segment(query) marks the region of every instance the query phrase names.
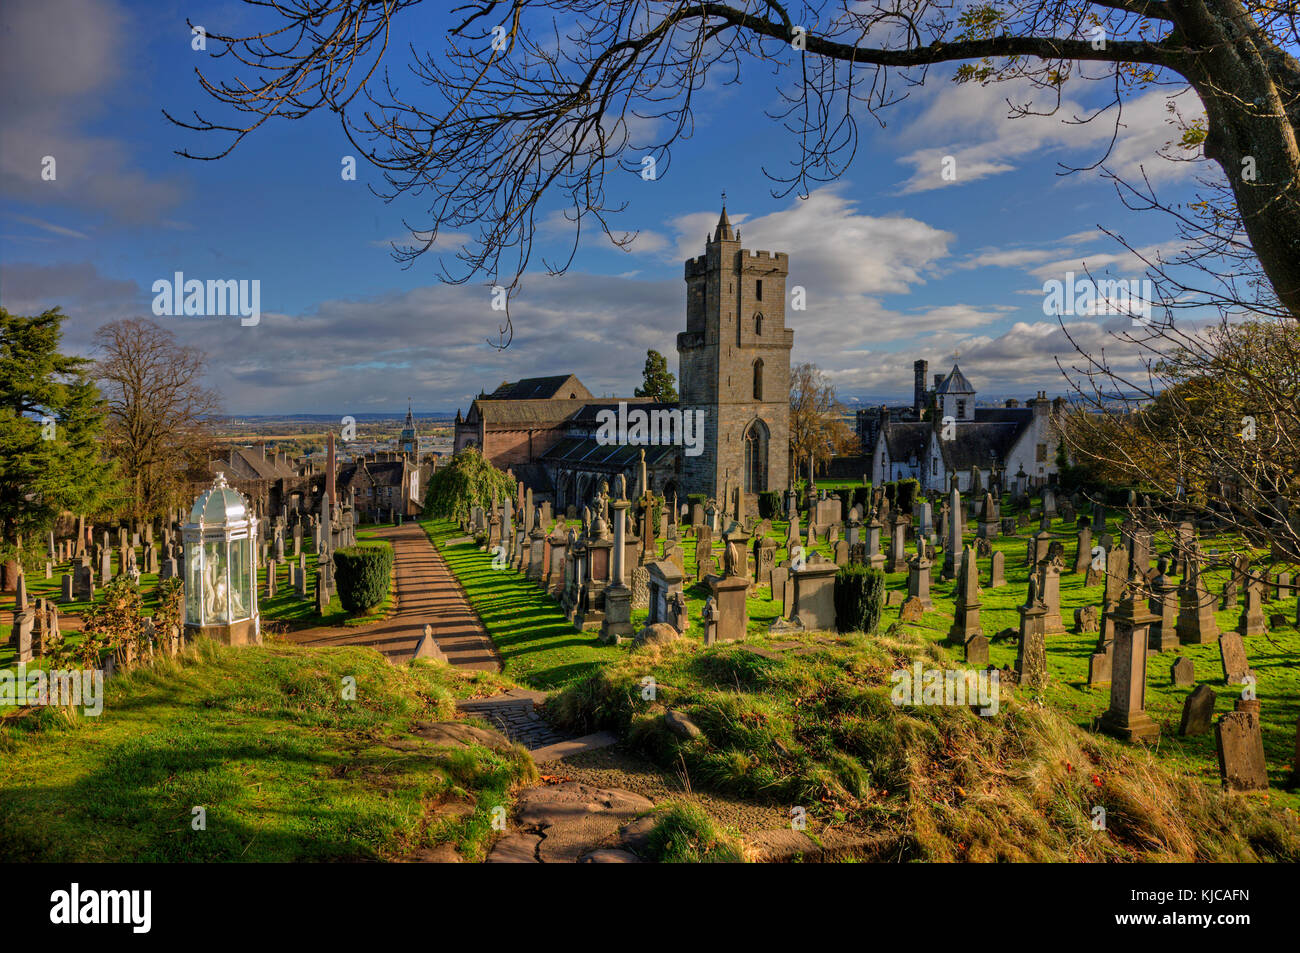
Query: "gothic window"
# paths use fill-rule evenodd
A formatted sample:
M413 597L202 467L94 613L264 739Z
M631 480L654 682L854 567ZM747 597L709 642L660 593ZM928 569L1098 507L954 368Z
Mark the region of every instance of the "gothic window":
M762 359L756 359L753 365L753 400L758 401L763 401L763 363Z
M755 419L746 430L744 436L744 469L743 473L744 489L746 493L759 493L767 490L769 430L762 420Z
M756 336L762 336L763 318L761 313L755 315L754 323Z

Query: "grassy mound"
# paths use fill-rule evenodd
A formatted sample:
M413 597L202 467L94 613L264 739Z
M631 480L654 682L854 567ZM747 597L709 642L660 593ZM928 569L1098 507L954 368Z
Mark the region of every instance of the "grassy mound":
M894 705L891 674L920 660L925 669L953 668L946 651L919 635L894 630L881 637L786 636L803 647L759 654L734 644L705 649L690 640L631 653L627 660L575 682L549 705L554 717L578 731L606 728L619 732L661 764L685 769L691 783L805 810L816 821L866 833L904 836L912 845L912 857L929 860L1013 861L1130 860L1181 861L1295 860L1300 857L1300 824L1294 811L1270 806L1266 798L1229 796L1161 762L1155 754L1080 730L1069 717L1003 686L998 714L985 718L966 706ZM661 716L669 708L685 713L703 732L686 740L668 729ZM654 678L652 699L645 680Z
M445 735L420 736L426 725L453 717L456 696L491 694L493 676L466 678L436 663L394 668L374 651L357 648L312 649L290 646L231 649L203 641L180 657L120 675L105 685L103 714L92 718L66 708L21 709L0 719L0 861L264 861L393 859L449 842L469 859L480 859L491 836L491 809L509 805L512 788L537 776L529 754L516 746L449 742ZM206 812L206 830L194 830L197 806Z
M713 820L698 807L686 804L674 804L665 808L659 815L648 837L646 849L649 858L662 863L743 863L743 852L738 838L719 829Z

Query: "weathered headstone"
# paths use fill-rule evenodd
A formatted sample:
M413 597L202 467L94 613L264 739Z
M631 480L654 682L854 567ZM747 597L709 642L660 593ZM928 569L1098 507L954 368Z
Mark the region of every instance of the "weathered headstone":
M1223 715L1216 725L1216 747L1223 786L1229 790L1240 791L1264 790L1268 789L1268 782L1264 748L1259 718L1255 713L1244 711L1235 711Z
M1245 678L1250 672L1249 664L1245 650L1243 636L1238 632L1222 632L1219 639L1220 657L1225 680L1229 684L1242 684Z
M1203 734L1211 729L1217 694L1207 685L1200 685L1187 695L1184 701L1178 734L1187 737Z
M1195 669L1193 660L1186 657L1178 657L1171 666L1171 680L1173 685L1179 687L1191 686L1195 680Z

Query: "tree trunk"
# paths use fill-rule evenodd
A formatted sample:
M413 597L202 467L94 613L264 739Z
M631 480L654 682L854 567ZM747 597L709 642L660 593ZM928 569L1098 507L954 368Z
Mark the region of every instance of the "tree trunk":
M1219 163L1234 191L1247 235L1281 303L1300 319L1300 144L1296 141L1300 120L1300 62L1266 40L1238 0L1172 0L1171 10L1190 47L1196 50L1178 65L1202 100L1208 117L1204 154Z
M11 559L3 562L0 566L0 591L9 592L16 591L18 586L18 577L20 570L20 565L17 559Z

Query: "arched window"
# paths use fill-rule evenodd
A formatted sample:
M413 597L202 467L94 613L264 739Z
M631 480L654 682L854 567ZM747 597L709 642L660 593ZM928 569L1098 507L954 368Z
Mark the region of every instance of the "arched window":
M755 315L754 322L755 336L762 336L763 324L763 315L759 313Z
M758 401L763 401L763 362L761 358L755 360L753 366L753 400Z
M762 420L756 418L746 430L744 436L744 471L743 476L745 493L759 493L767 490L769 430Z

